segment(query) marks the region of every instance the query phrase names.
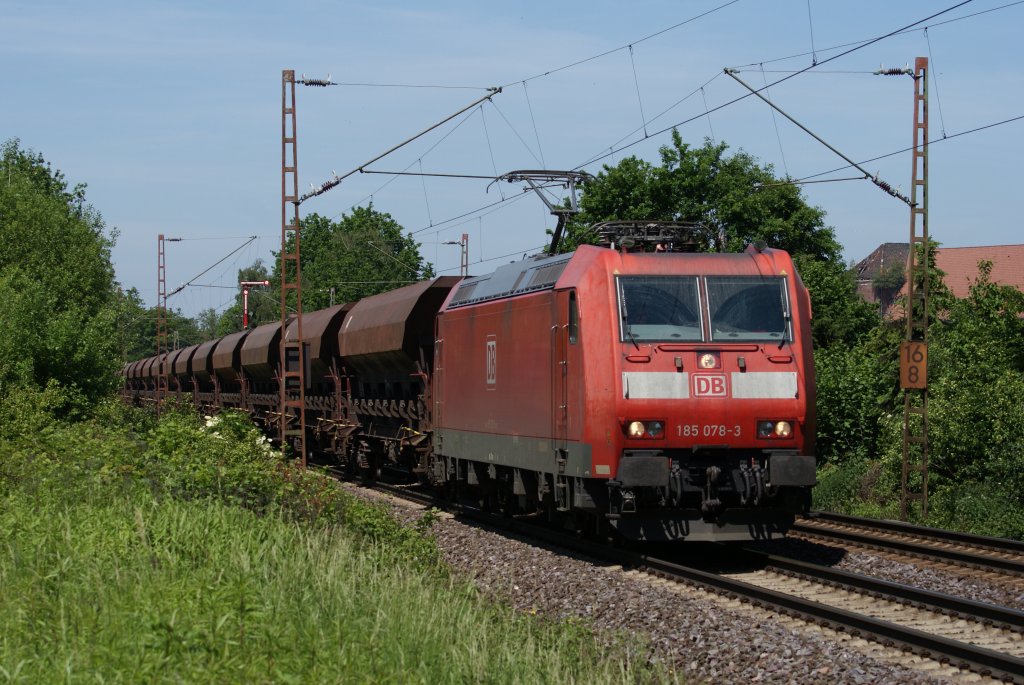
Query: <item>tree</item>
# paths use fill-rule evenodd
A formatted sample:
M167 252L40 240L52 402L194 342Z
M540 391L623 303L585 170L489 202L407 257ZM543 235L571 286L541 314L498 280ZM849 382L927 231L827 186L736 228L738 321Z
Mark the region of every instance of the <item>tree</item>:
M694 148L683 142L678 132L673 131L671 144L660 148L661 165L656 166L635 157L624 158L614 167L605 166L593 181L586 184L580 201L582 211L569 223L565 245L570 249L581 243L594 241L588 229L594 223L611 220L668 220L697 222L703 227L698 239L704 251L737 251L756 241L821 261L835 262L840 259L840 247L831 228L825 225L823 210L806 204L797 185L778 182L770 166L760 166L755 158L742 151L729 156L726 143L714 144L707 140L702 147Z
M85 186L81 184L70 189L61 171L53 169L40 154L21 149L17 139L4 143L0 163L0 300L0 331L0 400L15 388L41 388L55 385L66 390L69 398L86 401L97 398L112 387L120 361L116 331L117 302L113 268L109 258L114 236L107 234L101 215L85 201Z
M857 294L854 271L837 261L822 261L798 253L795 257L795 264L804 283L811 295L813 307L812 336L815 347L830 347L841 343L847 350L879 323L877 306L868 302Z
M303 288L303 307L306 311L329 307L333 291L334 303L350 302L433 276L433 265L424 261L417 244L389 214L375 210L372 205L356 208L337 222L315 213L301 220L301 257ZM275 291L279 292L280 276L280 262L277 258L271 280Z
M158 307L146 308L138 291L133 287L121 295L119 304L118 325L119 347L123 361L130 361L156 355L156 324L158 316ZM198 321L182 314L180 310L169 309L166 313L169 348L174 349L186 347L213 338L200 329Z

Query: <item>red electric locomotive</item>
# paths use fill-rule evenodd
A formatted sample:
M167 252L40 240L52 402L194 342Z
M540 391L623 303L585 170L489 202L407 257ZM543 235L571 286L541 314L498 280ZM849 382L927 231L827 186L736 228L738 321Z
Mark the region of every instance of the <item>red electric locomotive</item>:
M609 523L626 538L645 540L719 540L760 539L785 532L798 512L807 511L814 479L814 373L810 333L811 302L787 252L750 248L742 254L632 252L585 246L573 253L507 265L490 275L466 279L453 291L438 316L433 385L433 481L457 484L498 505L518 511L544 511L576 522Z

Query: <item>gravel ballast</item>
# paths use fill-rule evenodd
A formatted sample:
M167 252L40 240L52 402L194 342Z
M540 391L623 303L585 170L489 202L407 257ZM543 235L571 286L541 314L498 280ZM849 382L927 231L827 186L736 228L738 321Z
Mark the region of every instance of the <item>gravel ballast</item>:
M924 662L929 673L900 665L923 662L917 657L719 597L694 587L659 580L641 573L567 555L443 516L433 523L433 533L445 560L457 574L470 578L483 594L521 610L555 619L576 618L585 620L600 634L633 633L650 644L650 658L667 664L686 682L835 684L980 682L984 678L946 668L937 673L934 662ZM408 520L416 519L423 511L397 504L396 515Z

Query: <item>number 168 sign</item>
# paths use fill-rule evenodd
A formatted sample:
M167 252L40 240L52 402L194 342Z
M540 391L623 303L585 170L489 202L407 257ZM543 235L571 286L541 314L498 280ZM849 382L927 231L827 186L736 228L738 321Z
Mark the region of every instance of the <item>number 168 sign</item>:
M900 380L901 388L923 389L927 387L927 344L921 341L901 342L900 353Z

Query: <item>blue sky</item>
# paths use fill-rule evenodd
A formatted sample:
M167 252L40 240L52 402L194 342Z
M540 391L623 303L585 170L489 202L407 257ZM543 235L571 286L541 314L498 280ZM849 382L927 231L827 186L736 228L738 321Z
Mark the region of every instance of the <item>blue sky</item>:
M342 87L298 89L299 181L303 190L356 166L482 96L484 86L507 86L494 100L372 166L378 170L484 174L527 168L572 168L601 153L643 138L641 106L651 133L691 118L746 92L721 69L740 66L740 78L757 87L817 62L819 66L769 89L773 101L857 162L905 148L912 142L912 80L869 75L878 65L901 66L931 55L931 141L1024 114L1024 54L1019 45L1024 2L976 0L904 33L820 65L841 51L831 47L883 35L957 4L949 2L801 0L689 0L638 2L309 2L70 2L2 0L0 55L6 68L0 134L40 152L74 182L88 182L88 199L119 232L114 258L118 279L155 303L157 234L190 239L167 247L167 282L173 290L255 235L259 238L196 282L170 301L187 314L230 303L237 270L277 249L280 227L280 84L282 68L347 84L407 84L466 88ZM391 213L422 245L423 255L443 273L458 273L459 249L442 243L470 234L470 272L483 273L542 245L553 220L532 194L476 213L484 205L522 194L517 186L490 187L486 181L355 175L333 190L302 205L302 212L338 216L372 197L376 208ZM1024 120L935 144L930 153L930 230L946 246L1019 243L1020 158L1024 155ZM753 97L680 126L684 140L699 145L709 135L799 178L840 167L841 160ZM849 260L860 260L881 242L907 240L909 208L862 180L804 186L808 201L825 209ZM904 153L865 166L909 193L911 159ZM632 154L654 161L666 132L612 154L604 163ZM710 11L708 15L647 40L643 37ZM607 51L607 55L545 76L533 77Z

